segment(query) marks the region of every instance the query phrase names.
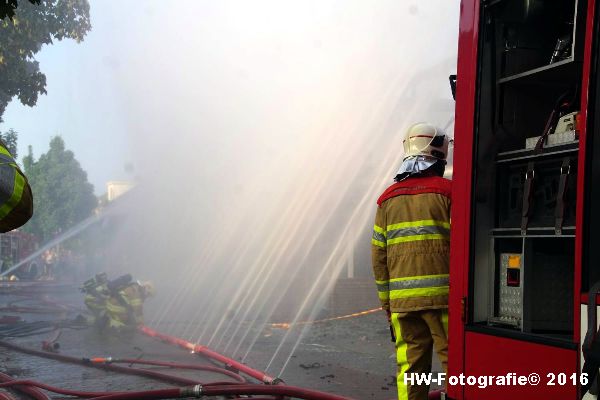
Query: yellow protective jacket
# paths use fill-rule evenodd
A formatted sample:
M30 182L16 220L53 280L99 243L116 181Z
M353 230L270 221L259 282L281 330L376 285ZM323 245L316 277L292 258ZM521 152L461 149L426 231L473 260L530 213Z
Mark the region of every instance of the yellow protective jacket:
M145 299L144 291L142 287L136 283L132 283L114 293L107 301L107 315L109 318L109 325L114 328L129 327L134 327L143 324L143 303Z
M380 301L383 308L392 312L404 312L428 309L447 308L449 284L449 249L450 227L451 184L448 179L433 177L412 177L389 187L379 198L372 240L372 264Z
M106 305L108 298L108 290L105 283L87 291L84 299L84 303L96 319L97 318L102 317L106 312Z

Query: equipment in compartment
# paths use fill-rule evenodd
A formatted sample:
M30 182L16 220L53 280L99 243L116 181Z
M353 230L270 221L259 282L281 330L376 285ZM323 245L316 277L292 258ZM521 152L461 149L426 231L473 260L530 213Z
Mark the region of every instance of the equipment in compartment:
M498 166L498 196L497 200L498 228L520 228L526 233L529 228L539 228L558 229L557 235L563 227L574 226L575 222L576 177L577 171L577 164L574 155L558 158L550 158L534 162L504 163Z
M531 333L561 333L569 330L573 321L572 305L573 283L573 237L534 237L521 239L507 238L495 238L496 258L496 272L493 283L493 307L489 309L488 324ZM514 252L522 246L522 253Z
M553 133L549 134L543 144L544 148L573 142L579 139L578 138L576 127L579 112L572 112L559 118ZM534 137L526 138L526 149L534 149L539 141L541 136Z
M549 64L553 64L554 63L568 58L571 54L571 49L572 37L570 34L562 37L558 38L552 55Z
M512 253L501 253L499 258L500 262L497 279L498 289L498 305L497 314L492 316L489 322L495 324L504 324L520 328L523 315L522 298L522 278L521 274L522 268L522 254Z

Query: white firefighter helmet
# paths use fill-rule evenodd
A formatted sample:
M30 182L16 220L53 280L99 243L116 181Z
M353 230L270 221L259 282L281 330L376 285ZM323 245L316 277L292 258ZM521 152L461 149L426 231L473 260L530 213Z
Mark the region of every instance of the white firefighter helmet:
M150 281L143 281L145 282L141 282L141 286L143 287L144 291L146 297L151 297L155 295L156 294L156 290L154 284Z
M403 141L404 153L404 160L409 157L420 156L433 157L440 160L445 160L447 156L449 141L448 137L443 130L427 123L416 123L409 128Z

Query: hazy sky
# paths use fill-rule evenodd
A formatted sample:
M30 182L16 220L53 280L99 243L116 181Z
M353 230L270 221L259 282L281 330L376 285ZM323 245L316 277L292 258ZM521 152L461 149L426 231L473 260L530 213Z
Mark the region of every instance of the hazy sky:
M26 153L28 145L32 145L36 157L47 151L51 136L62 135L68 148L73 150L98 194L105 193L105 181L127 178L124 168L125 163L131 162L131 154L128 139L128 128L124 122L127 110L121 102L119 83L115 79L114 71L119 68L119 62L113 55L119 40L119 31L122 35L126 26L119 25L118 2L104 1L91 1L91 18L93 27L82 44L67 40L44 47L36 57L40 63L40 67L47 77L47 95L40 96L36 106L32 108L23 105L14 98L3 117L4 121L0 129L14 128L19 134L19 161Z
M323 117L313 114L324 107L346 111L352 97L371 95L402 75L402 69L423 65L423 70L443 60L452 74L453 58L440 60L439 54L454 54L456 46L456 35L439 35L440 29L457 32L458 0L451 8L447 1L314 1L290 2L268 1L243 2L221 1L123 1L91 0L92 30L81 44L66 40L46 47L36 56L47 79L48 95L40 97L36 106L30 109L13 100L7 109L1 129L15 128L19 133L19 159L25 154L27 145L32 144L36 156L46 151L50 137L60 134L75 153L99 194L105 192L105 181L129 178L123 166L130 162L140 166L145 140L163 142L167 152L174 133L194 135L200 130L213 132L216 147L239 142L254 143L250 134L255 128L281 130L288 122L290 132L284 139L275 131L266 137L270 141L285 140L288 144ZM277 145L267 144L261 151L273 151ZM438 76L439 84L446 85L447 76ZM242 163L252 162L252 155L247 155ZM441 3L452 12L441 12ZM406 30L408 23L419 28Z

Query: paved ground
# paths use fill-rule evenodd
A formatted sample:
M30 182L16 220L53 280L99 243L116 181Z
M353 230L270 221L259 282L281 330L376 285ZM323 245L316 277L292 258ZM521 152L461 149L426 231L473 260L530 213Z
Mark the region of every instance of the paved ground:
M376 313L354 318L315 324L301 339L281 377L289 384L315 389L359 399L395 399L395 360L393 345L390 341L388 328L382 314ZM100 390L127 390L160 388L169 385L138 377L122 375L95 369L61 363L2 349L0 353L0 370L17 378L28 378L71 389ZM65 330L60 339L61 353L81 357L108 356L202 363L202 359L183 350L139 334L117 337L103 335L92 329L79 331ZM286 331L282 329L267 329L258 333L259 339L244 362L260 371L265 368ZM52 293L52 297L73 303L81 300L80 296L72 287L71 290ZM47 335L12 340L24 345L39 349L42 340L47 339ZM198 378L202 381L224 380L221 376L178 371L178 375ZM57 318L57 315L19 314L30 320L44 320ZM179 326L175 323L154 327L160 331L176 334ZM0 287L0 305L9 303L19 298L11 294L3 294ZM294 340L284 345L283 353L288 354ZM277 365L269 374L279 373L281 366ZM18 314L0 311L0 316ZM434 361L434 370L439 370L439 364Z

